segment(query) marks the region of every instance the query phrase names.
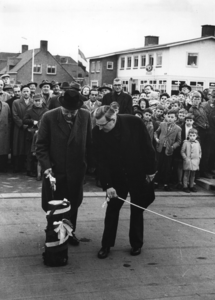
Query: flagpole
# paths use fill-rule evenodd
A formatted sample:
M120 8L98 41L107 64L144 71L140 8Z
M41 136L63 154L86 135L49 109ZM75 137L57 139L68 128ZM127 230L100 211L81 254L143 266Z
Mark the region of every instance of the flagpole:
M76 78L78 78L78 69L79 65L78 67L79 57L79 44L78 47L78 51L77 64L77 71Z
M32 54L32 73L31 80L33 83L34 79L34 49L33 47Z

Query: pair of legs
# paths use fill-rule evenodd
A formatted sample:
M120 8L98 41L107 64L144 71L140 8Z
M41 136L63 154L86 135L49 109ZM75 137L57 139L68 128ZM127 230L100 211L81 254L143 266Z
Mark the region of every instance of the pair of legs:
M158 161L159 159L158 166L158 172L156 176L155 181L159 183L163 183L165 185L169 185L171 176L172 162L173 155L167 156L165 153L166 149L164 146L162 150L158 155Z
M105 219L104 225L105 224L102 240L102 247L106 248L109 247L113 247L115 244L120 210L124 202L117 198L113 198L108 202ZM132 248L141 248L143 244L143 233L144 227L143 214L143 210L132 205L130 205L130 221L129 238L130 244ZM131 202L141 206L140 195L138 195L137 191L130 191ZM128 190L124 188L125 189L116 189L117 195L125 200L128 194Z
M183 185L184 188L188 188L188 184L189 184L189 187L192 188L193 188L194 184L195 176L195 171L188 170L184 170Z

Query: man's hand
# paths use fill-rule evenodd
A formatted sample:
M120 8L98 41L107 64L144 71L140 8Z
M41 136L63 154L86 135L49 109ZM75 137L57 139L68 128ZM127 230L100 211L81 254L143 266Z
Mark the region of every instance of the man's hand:
M111 187L112 188L108 188L106 191L107 195L107 197L111 199L112 198L117 198L118 196L115 189Z
M146 175L146 179L148 183L152 182L157 172L154 174L150 175Z
M47 168L44 172L45 175L51 174L52 176L52 169L50 167L48 170Z

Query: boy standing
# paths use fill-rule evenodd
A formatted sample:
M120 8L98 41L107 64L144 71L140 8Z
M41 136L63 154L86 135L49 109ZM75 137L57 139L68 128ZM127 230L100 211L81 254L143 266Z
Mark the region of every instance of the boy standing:
M177 112L173 110L169 110L167 114L167 118L168 122L162 122L159 127L156 131L154 135L155 139L157 143L157 151L159 154L158 171L157 178L159 183L162 181L164 185L164 190L169 191L171 190L169 186L171 174L172 160L173 152L176 148L180 146L181 142L181 128L177 125L175 123L177 119Z

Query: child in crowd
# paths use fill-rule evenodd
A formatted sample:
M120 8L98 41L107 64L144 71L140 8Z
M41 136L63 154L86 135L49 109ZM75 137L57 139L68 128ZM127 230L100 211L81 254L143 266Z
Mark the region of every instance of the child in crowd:
M143 115L142 111L138 110L135 110L134 113L135 116L140 118L143 119Z
M176 122L177 125L181 127L182 127L185 122L185 116L189 113L183 108L181 108L178 113L178 120Z
M178 110L179 111L181 107L181 105L179 101L180 100L175 100L172 102L171 109Z
M152 116L152 120L157 122L159 125L162 121L163 123L164 118L163 117L164 108L163 106L159 104L155 109L154 114Z
M196 140L198 135L198 131L193 128L189 130L188 135L188 140L185 140L182 147L181 152L181 154L183 158L183 168L184 172L183 183L183 191L187 193L192 192L197 192L197 190L194 186L195 173L199 168L200 161L201 157L201 148L200 143ZM188 186L188 182L189 184L189 189Z
M34 157L34 161L36 162L37 166L37 175L36 180L39 181L41 180L42 169L40 164L36 157L36 143L38 132L38 130L36 130L33 137L31 149L32 156ZM39 121L37 125L38 129L39 129L39 128L41 121Z
M165 102L164 107L167 111L168 110L171 108L172 100L171 99L167 99Z
M153 142L154 136L154 127L153 123L151 119L153 113L151 109L150 108L146 108L143 113L143 121L146 126L148 132L150 136L152 142Z
M168 122L162 122L159 127L156 131L154 135L157 144L156 148L158 153L158 172L155 179L155 184L164 183L164 190L169 191L171 190L169 185L170 181L172 164L173 151L180 146L181 142L181 128L177 125L175 123L177 119L177 112L173 110L169 110L167 113L167 118Z

